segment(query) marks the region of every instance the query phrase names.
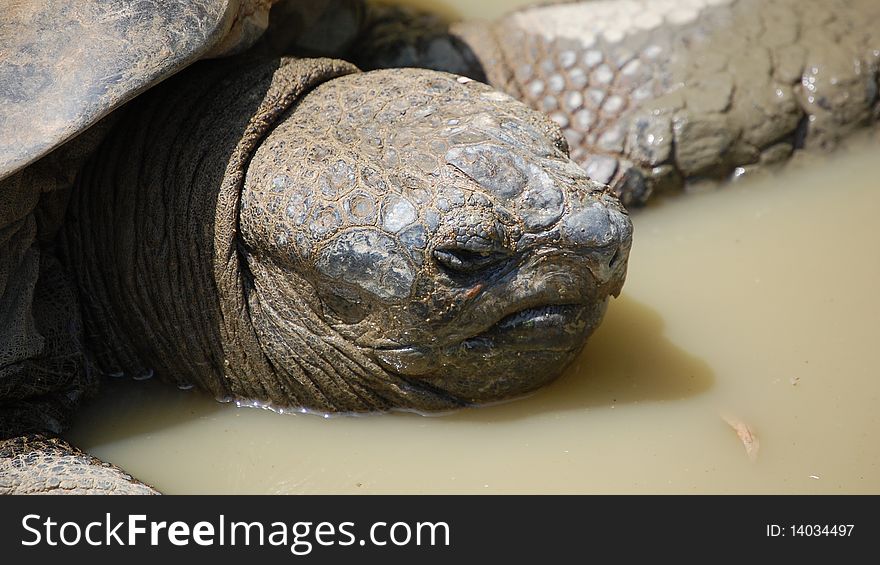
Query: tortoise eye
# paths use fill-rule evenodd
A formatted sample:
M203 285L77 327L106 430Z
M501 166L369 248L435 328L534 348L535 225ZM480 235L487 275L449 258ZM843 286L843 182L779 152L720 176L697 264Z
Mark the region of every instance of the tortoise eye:
M474 274L494 267L506 261L510 254L496 249L476 251L460 247L444 247L433 250L433 257L441 267L452 273L461 274Z

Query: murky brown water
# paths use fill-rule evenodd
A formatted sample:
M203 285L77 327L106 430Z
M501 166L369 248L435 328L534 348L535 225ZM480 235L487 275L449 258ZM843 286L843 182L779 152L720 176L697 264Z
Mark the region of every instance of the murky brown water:
M880 300L876 291L880 273L880 162L869 151L779 178L729 187L720 192L678 198L635 214L635 239L627 285L581 357L560 381L525 400L431 418L403 414L325 419L307 415L285 415L217 403L195 392L182 392L155 382L118 382L80 416L69 438L95 455L115 463L167 493L384 493L546 493L711 492L880 493L880 374L876 361ZM502 3L447 1L451 15L488 16ZM748 426L761 445L754 461L726 419Z
M575 366L558 382L526 400L431 418L405 414L325 419L308 415L285 415L217 403L195 392L183 392L155 383L120 382L81 415L69 437L90 452L120 465L165 492L724 492L880 492L879 383L876 355L880 301L875 289L880 276L880 227L880 164L868 153L773 180L680 198L635 214L636 235L627 285ZM761 443L756 462L749 459L739 438L722 416L747 423Z

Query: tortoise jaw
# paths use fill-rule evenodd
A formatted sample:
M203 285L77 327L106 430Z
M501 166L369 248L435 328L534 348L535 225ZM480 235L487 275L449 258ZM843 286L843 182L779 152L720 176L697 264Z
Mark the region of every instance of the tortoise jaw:
M503 316L487 329L457 342L433 348L414 346L374 350L375 357L385 369L404 378L413 386L445 395L467 405L478 405L506 400L522 396L537 389L558 377L579 352L603 316L607 302L605 298L591 303L541 304L518 309Z
M538 349L546 351L567 351L581 344L585 337L584 332L587 325L587 311L589 307L585 304L560 304L549 303L520 309L503 317L486 330L462 341L461 346L467 349L477 349L481 347L501 347L519 351L523 350Z

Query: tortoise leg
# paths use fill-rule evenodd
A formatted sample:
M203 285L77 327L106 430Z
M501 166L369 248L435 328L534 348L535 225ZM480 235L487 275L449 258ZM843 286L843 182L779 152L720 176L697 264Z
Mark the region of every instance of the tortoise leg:
M35 434L30 434L0 441L0 494L159 494L155 489L138 481L119 468L87 454L59 438Z
M351 61L364 70L405 67L425 68L462 75L483 82L488 82L483 65L472 48L463 39L451 32L450 23L441 15L407 6L367 3L366 14L360 32L349 53ZM477 26L483 26L484 22L476 22Z
M644 204L656 194L713 187L741 177L774 170L864 139L876 139L880 117L880 33L880 9L876 0L851 0L844 9L823 0L703 0L684 6L646 2L565 2L521 8L491 22L477 20L450 24L416 9L366 4L357 36L343 55L363 69L413 66L453 72L486 82L551 117L563 128L574 161L583 167L592 179L612 186L627 208Z
M407 6L389 5L361 0L314 0L310 2L281 2L273 8L270 24L262 40L255 49L274 55L290 55L302 57L332 57L348 60L363 70L408 67L425 68L454 73L486 82L486 75L476 55L462 39L450 32L450 25L441 15Z

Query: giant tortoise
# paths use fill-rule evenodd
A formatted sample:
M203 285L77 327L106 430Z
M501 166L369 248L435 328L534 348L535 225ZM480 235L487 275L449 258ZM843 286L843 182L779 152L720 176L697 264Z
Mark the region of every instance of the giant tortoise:
M58 438L71 413L105 376L157 377L184 387L197 387L221 399L328 413L392 410L435 411L502 400L527 393L558 376L600 321L609 296L621 291L631 240L631 222L616 196L570 160L567 142L558 125L513 98L468 78L430 70L383 70L365 73L343 60L269 57L264 49L245 49L265 26L268 2L261 0L84 3L20 2L0 15L0 108L0 324L0 492L152 492L120 470L84 455Z

